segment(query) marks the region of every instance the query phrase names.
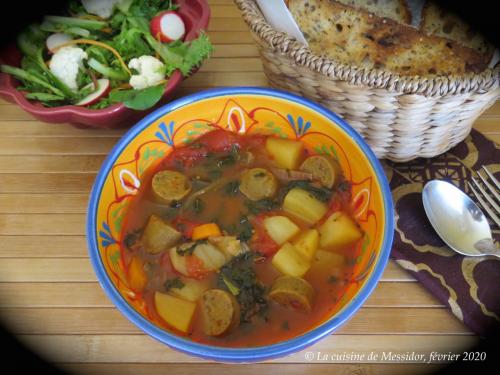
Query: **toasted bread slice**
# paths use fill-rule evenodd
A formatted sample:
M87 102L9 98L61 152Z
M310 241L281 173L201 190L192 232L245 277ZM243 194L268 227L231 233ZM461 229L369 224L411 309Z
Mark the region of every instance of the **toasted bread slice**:
M481 34L473 29L457 15L446 10L433 2L427 1L422 12L421 29L427 34L440 36L455 41L484 54L491 56L494 50L494 48Z
M412 27L403 25L392 20L375 16L368 12L351 7L332 0L289 0L289 8L309 43L310 50L319 55L325 55L330 58L341 63L372 69L378 68L404 75L413 76L449 75L483 71L487 66L488 60L482 55L475 51L443 38L425 35Z
M409 9L405 0L336 0L341 3L347 5L367 11L377 16L391 19L398 22L406 24L410 24L411 20L411 14Z

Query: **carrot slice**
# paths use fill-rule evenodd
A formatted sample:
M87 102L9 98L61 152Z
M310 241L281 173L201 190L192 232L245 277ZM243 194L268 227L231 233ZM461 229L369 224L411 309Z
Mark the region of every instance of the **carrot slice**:
M199 225L193 229L192 239L195 240L204 239L213 236L221 236L222 234L217 224L213 223L209 223L207 224Z
M147 276L145 272L143 267L144 265L142 261L138 256L134 256L131 261L129 265L128 272L128 279L130 287L137 292L141 292L147 284Z

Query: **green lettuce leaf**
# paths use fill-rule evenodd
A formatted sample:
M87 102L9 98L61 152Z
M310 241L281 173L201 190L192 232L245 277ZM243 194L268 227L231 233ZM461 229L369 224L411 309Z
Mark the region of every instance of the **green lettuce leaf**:
M166 73L168 77L171 74L178 68L184 76L188 76L192 70L192 69L197 67L210 55L213 50L213 47L207 35L202 32L198 38L190 42L184 42L178 41L168 44L160 43L149 34L145 35L146 40L151 46L161 57L166 67Z
M148 109L154 106L161 98L165 90L165 84L150 87L140 90L122 90L112 91L109 96L110 102L114 103L118 102L122 102L126 107L136 110L143 110Z

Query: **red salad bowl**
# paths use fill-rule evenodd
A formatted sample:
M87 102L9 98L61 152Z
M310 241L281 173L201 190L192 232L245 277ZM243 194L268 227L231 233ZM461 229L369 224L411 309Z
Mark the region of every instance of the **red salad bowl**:
M38 120L49 123L69 123L77 127L88 128L118 128L130 126L149 112L169 101L176 89L184 79L180 71L175 71L169 79L163 96L159 103L154 107L144 111L139 111L127 108L121 103L115 104L103 109L93 109L72 105L67 105L49 108L44 106L40 103L26 99L23 92L16 89L20 82L6 73L0 73L0 97L12 103L16 103L24 110L34 116ZM210 15L210 9L206 0L176 0L179 7L179 13L186 24L186 41L194 39L208 26ZM7 64L19 67L22 56L14 43L4 48L0 53L0 64Z

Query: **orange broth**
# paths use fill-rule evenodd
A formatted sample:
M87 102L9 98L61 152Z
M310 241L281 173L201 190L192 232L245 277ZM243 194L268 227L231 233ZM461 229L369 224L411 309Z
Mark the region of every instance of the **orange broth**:
M256 167L269 169L277 167L271 157L267 154L264 144L266 137L258 135L235 135L231 133L231 141L224 145L209 145L208 149L200 153L197 145L207 140L206 135L187 146L176 149L147 174L142 182L140 191L132 201L125 218L122 234L122 260L127 266L133 256L139 256L144 263L148 279L145 289L136 294L145 300L150 316L164 328L185 336L196 342L220 346L235 347L251 347L271 344L295 337L308 331L335 313L340 307L340 301L352 279L354 261L357 256L357 242L337 252L346 257L345 266L326 272L307 272L303 278L308 281L315 290L314 302L312 312L306 313L283 307L270 300L264 315L257 314L223 337L213 337L205 335L202 329L199 314L195 314L190 330L187 334L176 331L160 318L155 309L153 296L156 291L165 292L163 285L166 280L179 275L171 264L167 250L157 254L149 254L140 245L140 239L132 248L128 248L124 239L129 233L140 233L150 215L155 214L160 216L184 233L183 241L189 240L189 226L184 223L201 224L215 222L229 235L234 235L232 229L242 218L253 224L252 238L248 241L251 251L259 252L259 242L255 240L257 218L277 214L290 217L302 230L310 226L290 216L279 207L254 215L249 209L241 192L228 196L224 194L222 188L214 190L200 196L203 208L201 213L182 208L182 203L192 194L217 179L236 180L243 170ZM177 207L156 202L151 191L151 181L154 174L165 169L174 169L186 175L193 183L193 188L189 195L180 202ZM259 255L252 266L260 283L269 288L272 283L280 274L271 263L272 256L279 247L270 245L271 251L263 256ZM346 182L344 191L335 190L328 204L330 209L323 220L334 211L340 209L349 212L350 202L350 184ZM250 152L254 158L250 164L230 161L220 168L212 167L237 149L239 157ZM203 276L216 288L217 272L210 272ZM196 154L193 158L182 154L191 146ZM305 149L304 156L314 154L311 150ZM279 189L285 188L286 183L279 182ZM176 156L181 155L182 163ZM264 239L268 242L273 240L269 238Z

